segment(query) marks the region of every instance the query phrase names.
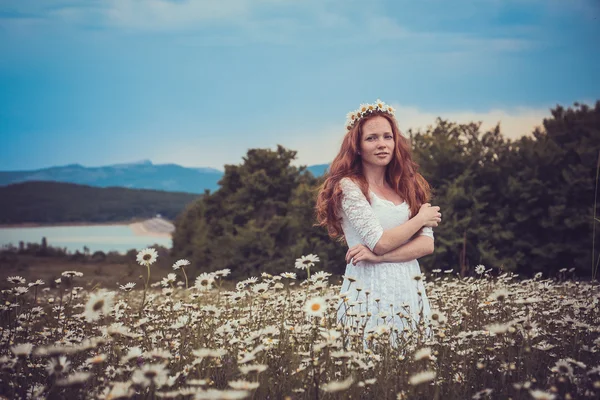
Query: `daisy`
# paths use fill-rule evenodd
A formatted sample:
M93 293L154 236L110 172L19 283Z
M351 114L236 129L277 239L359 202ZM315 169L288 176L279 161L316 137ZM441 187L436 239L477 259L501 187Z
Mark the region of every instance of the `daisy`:
M425 347L420 349L415 352L414 357L415 361L418 361L424 359L430 359L432 353L431 348L427 347Z
M502 334L506 333L511 326L511 324L510 323L500 324L502 323L498 323L494 324L486 325L484 328L490 332L496 334Z
M61 273L62 276L68 278L78 277L82 277L83 275L83 273L76 271L65 271Z
M295 266L295 268L303 270L307 268L313 267L315 262L319 262L320 260L318 256L313 254L309 254L309 255L296 259Z
M222 269L214 272L215 275L218 276L223 277L227 276L231 274L231 270L228 268L224 269Z
M256 373L264 372L268 367L267 365L261 364L253 364L249 365L241 365L238 367L241 373L245 375L251 372L258 372Z
M260 294L264 293L269 290L269 286L268 284L263 282L255 285L253 285L252 290L255 293Z
M176 282L177 278L177 275L174 273L169 273L166 277L162 279L161 284L163 287L167 287Z
M124 292L129 292L135 287L136 283L128 282L130 283L128 283L124 285L120 285L120 289L126 291Z
M128 362L133 359L136 359L142 356L143 353L140 347L136 346L129 349L128 350L127 354L121 357L120 363L122 364L126 364Z
M260 383L256 382L252 382L243 380L237 380L235 381L231 381L228 383L233 389L242 390L253 390L258 388Z
M281 275L283 278L292 279L297 279L296 273L284 272L285 273L281 273Z
M556 361L554 368L550 368L552 372L558 373L566 375L570 377L573 377L573 372L574 372L572 367L567 360L563 359Z
M90 294L90 296L85 306L84 316L87 322L91 322L95 321L100 318L101 315L108 316L113 306L114 301L113 297L111 293L101 292L95 292Z
M409 378L409 382L410 384L415 386L420 384L429 382L434 380L436 376L437 375L435 371L422 371L424 372L420 372L413 375Z
M161 387L167 383L168 375L168 371L163 364L145 364L140 368L135 370L131 377L131 381L144 387L150 386L153 382L157 387Z
M532 397L537 400L553 400L557 397L554 394L546 392L537 389L535 390L530 390L529 392Z
M33 347L33 344L29 343L25 343L21 344L15 345L11 347L11 350L16 357L26 357L30 355L32 351Z
M219 399L226 400L230 400L243 399L249 397L249 392L241 390L227 390L209 389L205 391L194 391L193 394L195 400L215 400Z
M305 304L304 309L305 313L311 316L315 316L319 317L324 315L327 305L324 299L320 297L316 297L308 300Z
M342 381L332 381L328 383L323 385L322 388L325 392L329 392L331 393L346 390L352 385L353 381L352 377L350 375L348 378Z
M136 259L139 264L143 266L148 266L154 263L157 259L158 255L155 249L151 248L147 248L138 252Z
M85 363L88 364L92 365L93 364L99 364L105 361L107 357L106 354L100 354L96 355L87 359L86 359Z
M496 290L490 295L491 300L497 300L495 301L501 302L507 299L510 294L510 293L507 289L503 288L500 288Z
M312 275L311 278L312 281L323 280L331 276L331 273L330 273L323 271L319 271Z
M214 278L213 274L207 273L202 273L201 275L196 278L194 287L200 291L207 291L211 289L214 282Z
M485 266L480 264L475 267L475 272L478 274L483 274L485 271Z
M189 261L186 259L181 259L179 260L173 264L172 268L173 270L177 270L185 266L190 265L190 261Z
M128 398L132 397L134 393L130 386L132 385L128 382L114 382L109 391L105 392L104 399L119 399Z
M64 379L59 380L55 383L59 386L70 386L83 384L91 375L91 373L87 372L74 372L74 373L70 375Z
M26 281L23 277L17 276L12 276L7 278L7 281L12 284L25 284L26 282Z

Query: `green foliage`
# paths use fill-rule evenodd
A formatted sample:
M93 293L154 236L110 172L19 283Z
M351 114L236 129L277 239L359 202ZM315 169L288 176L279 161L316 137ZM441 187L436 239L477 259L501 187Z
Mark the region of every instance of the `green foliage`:
M438 119L436 125L423 132L410 132L414 157L420 167L420 171L433 187L432 203L441 207L444 222L435 229L436 249L433 255L419 260L424 269L438 268L459 270L464 275L471 274L477 264L518 272L526 275L541 271L554 274L558 269L575 267L580 275L590 275L595 178L600 142L600 100L593 109L575 104L575 109L566 110L559 106L552 111L552 118L543 120L544 130L536 130L533 135L513 141L503 138L499 126L482 133L478 123L458 124ZM218 190L190 204L177 219L173 245L173 255L188 258L198 270L231 269L234 277L283 272L302 254L317 253L322 261L320 267L336 274L343 274L345 246L330 239L324 229L315 227L314 209L317 187L323 178L316 179L302 167L298 168L289 165L297 153L278 146L278 150L250 149L242 165L227 165Z
M158 214L168 219L174 219L186 205L199 197L195 194L158 191L157 190L131 189L118 187L100 188L69 183L40 181L14 184L4 187L0 187L0 224L37 223L92 222L118 222L131 220L135 218L150 218Z

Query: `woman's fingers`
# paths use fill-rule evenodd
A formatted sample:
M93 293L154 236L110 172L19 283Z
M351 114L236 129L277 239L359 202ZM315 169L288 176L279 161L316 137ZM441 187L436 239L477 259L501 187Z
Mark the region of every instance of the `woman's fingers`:
M353 257L352 263L355 265L357 264L357 262L361 261L362 257L364 253L364 250L362 249L360 249L357 254Z
M351 249L350 249L347 254L346 262L349 263L352 258L358 253L359 249L355 248Z

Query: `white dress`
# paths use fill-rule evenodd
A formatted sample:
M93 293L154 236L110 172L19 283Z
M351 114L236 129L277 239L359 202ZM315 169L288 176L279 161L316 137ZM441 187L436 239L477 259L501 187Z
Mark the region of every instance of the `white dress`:
M348 301L340 304L337 317L340 322L347 324L355 324L358 318L362 327L364 320L360 318L361 313L369 312L373 315L368 319L365 334L379 325L388 324L390 328L397 327L400 333L406 328L414 328L422 308L424 320L427 325L431 313L430 306L422 280L416 281L413 277L421 274L419 262L415 259L405 262L389 262L375 263L360 261L355 265L347 263L341 294L348 294ZM397 205L388 200L380 198L371 190L371 205L356 183L347 177L339 181L343 192L341 204L342 227L348 247L362 244L372 250L380 239L384 231L407 222L410 217L410 210L407 202ZM433 238L433 230L426 226L421 234ZM412 324L395 314L399 312L411 318ZM349 277L355 278L356 282L350 282ZM364 291L370 291L368 299ZM363 289L357 292L357 288Z

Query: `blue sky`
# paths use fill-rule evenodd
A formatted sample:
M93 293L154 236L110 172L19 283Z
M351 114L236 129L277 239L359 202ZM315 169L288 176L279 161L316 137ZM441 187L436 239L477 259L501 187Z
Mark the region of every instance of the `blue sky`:
M187 166L223 168L224 164L241 162L248 148L282 145L298 151L298 164L329 163L340 147L346 113L378 98L396 106L401 129L424 128L439 116L458 122L482 121L485 127L500 123L504 135L515 138L532 131L556 104L572 105L575 101L592 104L600 95L600 4L595 0L397 0L393 1L315 0L231 0L209 1L161 0L54 0L38 1L4 0L0 4L0 170L21 170L76 163L95 166L149 159L156 163L175 163Z

